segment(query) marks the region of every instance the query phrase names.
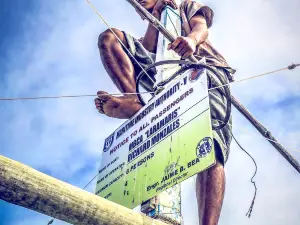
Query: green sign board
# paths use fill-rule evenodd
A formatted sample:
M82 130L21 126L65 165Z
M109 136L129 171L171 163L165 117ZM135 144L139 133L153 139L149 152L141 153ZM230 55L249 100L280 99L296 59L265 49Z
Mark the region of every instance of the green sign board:
M96 194L107 199L129 208L133 208L139 205L143 202L190 177L212 166L215 162L215 157L212 134L206 71L204 70L189 70L178 79L169 84L161 93L156 96L133 117L122 125L112 134L105 141L102 158L102 162L98 178L96 190Z

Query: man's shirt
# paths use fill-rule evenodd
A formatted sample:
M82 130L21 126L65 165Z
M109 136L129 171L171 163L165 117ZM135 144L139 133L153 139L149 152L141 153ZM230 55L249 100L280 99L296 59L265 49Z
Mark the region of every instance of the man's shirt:
M179 7L180 11L180 15L182 19L182 36L188 36L191 32L191 27L189 22L191 18L197 14L203 16L206 20L208 28L209 28L213 25L213 21L214 13L212 9L197 2L192 0L185 0ZM223 68L232 74L235 72L227 63L224 57L216 50L208 39L203 43L198 45L194 54L196 58L200 59L205 57L207 64L214 66Z

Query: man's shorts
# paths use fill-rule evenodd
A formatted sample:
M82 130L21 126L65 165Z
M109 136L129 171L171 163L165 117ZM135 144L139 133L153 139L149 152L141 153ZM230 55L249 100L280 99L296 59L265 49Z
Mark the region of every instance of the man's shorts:
M232 138L232 118L229 122L223 129L217 131L213 131L214 142L216 151L216 157L223 165L227 162L229 154L230 149L230 145ZM143 68L145 68L149 66L155 62L156 55L150 52L142 45L140 41L124 31L125 38L127 42L128 48L130 52ZM210 106L212 122L213 126L217 126L221 123L218 121L224 121L226 113L226 108L227 101L225 97L221 92L216 89L209 91L210 102ZM125 51L131 59L135 69L136 76L141 72L141 68L127 51ZM145 76L145 79L142 81L144 86L148 87L147 89L151 90L153 85L151 80ZM227 71L221 68L216 68L223 76L224 81L226 83ZM156 73L155 67L147 73L152 77L153 81ZM216 75L211 74L212 77Z

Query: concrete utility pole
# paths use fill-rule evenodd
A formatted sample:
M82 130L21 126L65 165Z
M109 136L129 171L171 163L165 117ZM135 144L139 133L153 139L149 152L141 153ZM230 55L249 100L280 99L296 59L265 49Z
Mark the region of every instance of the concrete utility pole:
M18 205L47 215L64 221L72 224L111 225L166 225L165 223L155 220L109 201L78 188L37 171L27 166L20 163L4 157L0 155L0 199L10 203Z

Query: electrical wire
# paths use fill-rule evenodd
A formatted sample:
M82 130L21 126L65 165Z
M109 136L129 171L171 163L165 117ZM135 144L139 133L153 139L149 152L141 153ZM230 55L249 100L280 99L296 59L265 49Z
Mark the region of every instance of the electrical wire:
M50 96L30 97L12 97L10 98L0 97L0 101L8 101L27 100L32 100L47 99L51 99L70 98L91 97L97 97L97 95L93 94L86 94L84 95L77 95L57 96ZM233 84L257 78L274 73L285 70L291 70L299 66L300 66L300 64L293 64L289 66L281 69L276 70L261 74L246 78L239 80L234 81L228 84L221 85L213 88L209 88L208 90L210 91L216 89L226 86L230 86ZM131 95L146 94L155 94L155 92L147 91L146 92L132 93L113 93L103 94L102 96L108 95L113 96ZM171 67L168 69L172 69L175 67Z
M89 97L106 96L120 96L129 95L146 94L154 94L154 92L145 91L147 92L133 93L110 93L97 95L93 94L74 95L70 95L54 96L49 96L31 97L24 97L6 98L0 98L0 101L9 101L26 100L31 100L48 99L53 99L70 98L74 98Z
M255 160L241 145L237 140L233 134L231 131L231 133L233 138L239 147L251 158L255 166L255 171L251 179L251 182L254 186L255 190L253 199L248 211L246 214L246 217L247 215L249 219L251 217L251 213L252 213L256 198L257 194L257 189L256 182L253 180L257 173L258 168L257 165L256 161Z
M300 66L300 64L291 64L290 66L276 70L265 73L250 77L234 81L228 84L225 84L221 86L208 89L211 90L217 89L219 88L230 85L241 82L253 79L264 76L278 72L286 70L292 70L299 66Z

